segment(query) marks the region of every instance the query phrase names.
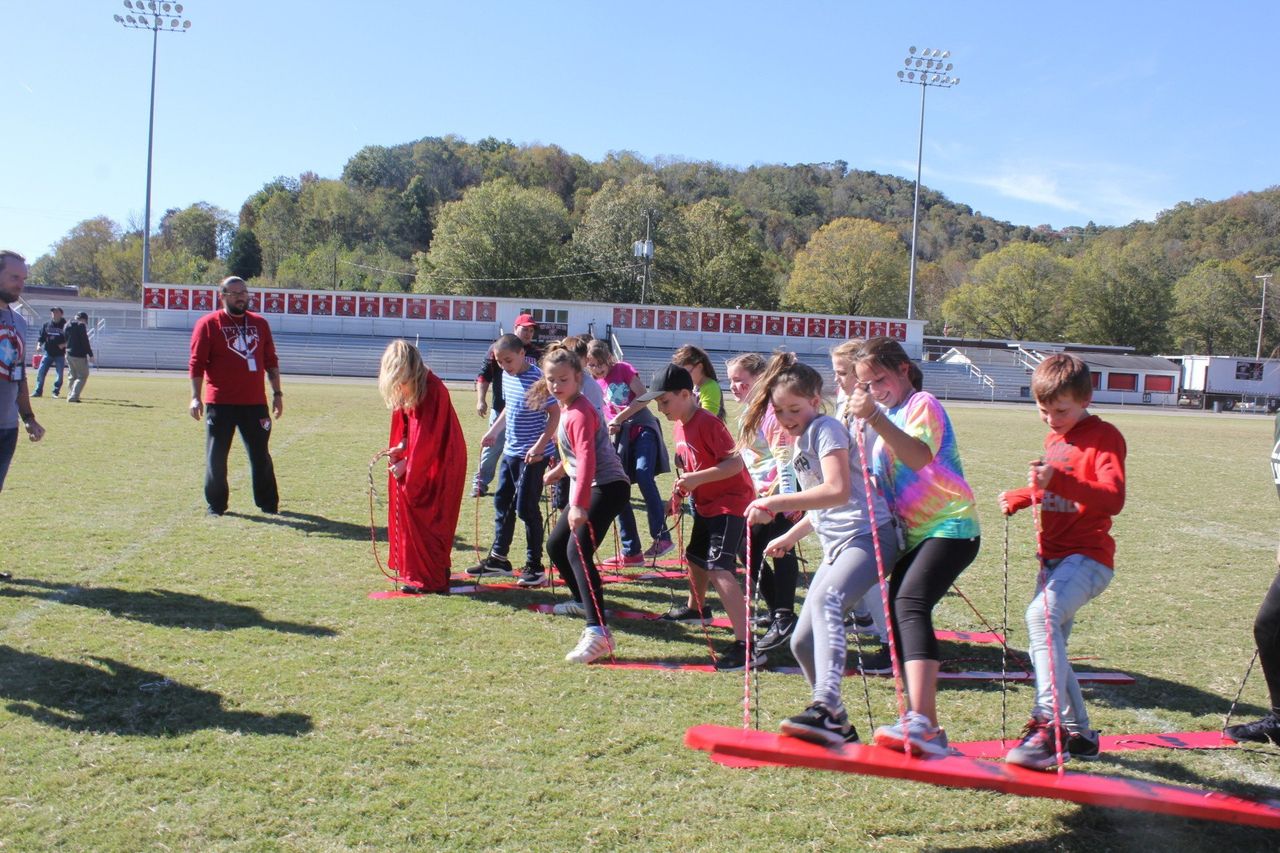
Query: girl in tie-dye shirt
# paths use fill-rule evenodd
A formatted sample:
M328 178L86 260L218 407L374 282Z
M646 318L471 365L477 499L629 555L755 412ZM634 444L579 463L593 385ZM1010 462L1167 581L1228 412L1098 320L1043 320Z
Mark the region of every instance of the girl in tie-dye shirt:
M975 559L980 543L980 532L971 489L965 480L954 432L945 411L937 399L921 389L921 373L897 341L883 336L867 340L853 357L858 383L847 402L849 413L866 421L878 434L873 451L874 470L887 501L904 531L905 547L890 576L891 622L906 677L910 708L898 724L876 729L876 744L915 754L947 754L947 738L937 720L936 697L939 651L931 619L932 610L960 574Z

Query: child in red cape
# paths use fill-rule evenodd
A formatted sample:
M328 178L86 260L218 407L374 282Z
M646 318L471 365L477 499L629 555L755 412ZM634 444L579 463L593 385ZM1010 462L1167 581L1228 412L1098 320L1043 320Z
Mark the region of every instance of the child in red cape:
M405 593L447 593L452 549L466 479L467 459L464 437L448 391L441 380L425 366L417 349L405 341L399 339L388 346L382 357L378 388L391 413L388 490L388 536L390 548L389 567L395 571Z

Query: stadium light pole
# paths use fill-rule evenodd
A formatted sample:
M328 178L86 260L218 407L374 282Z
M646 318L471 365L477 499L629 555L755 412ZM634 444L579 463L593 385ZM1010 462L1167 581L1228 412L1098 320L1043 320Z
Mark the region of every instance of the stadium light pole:
M1267 287L1272 276L1272 273L1255 276L1255 279L1262 281L1262 295L1259 326L1257 344L1256 359L1261 359L1263 336L1265 321Z
M949 62L950 54L949 50L925 48L918 52L916 46L910 46L908 56L904 59L905 69L897 71L898 81L920 86L920 113L917 170L914 195L907 319L912 319L914 315L914 297L916 273L916 246L917 242L926 90L931 86L939 88L950 88L960 83L959 79L949 76L954 66Z
M153 36L148 132L142 268L142 284L150 282L150 242L152 163L158 36L160 31L182 33L190 29L191 21L183 16L184 8L182 4L149 0L122 0L127 14L113 16L114 20L126 28L149 30Z

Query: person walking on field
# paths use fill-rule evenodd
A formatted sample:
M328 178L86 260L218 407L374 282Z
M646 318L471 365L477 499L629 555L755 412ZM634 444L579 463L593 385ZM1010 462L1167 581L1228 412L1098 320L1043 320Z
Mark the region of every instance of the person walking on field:
M20 298L28 274L24 256L9 250L0 250L0 301L4 306L0 311L0 491L3 485L17 445L19 420L23 424L30 440L36 442L40 441L45 431L35 418L29 396L25 366L24 343L27 326L25 319L10 306ZM12 577L9 572L0 570L0 580Z
M188 408L193 419L206 421L206 456L205 495L210 515L221 516L228 507L227 459L234 434L238 430L248 452L255 503L264 513L278 513L278 490L268 444L273 420L282 417L283 402L278 361L270 328L264 317L248 311L249 295L245 281L235 276L224 279L220 286L223 309L201 317L192 332L189 367L193 395ZM265 376L273 390L272 407L268 412L263 382Z
M67 399L68 403L80 403L83 389L89 375L89 360L94 356L87 329L88 315L83 310L76 314L74 321L67 326L66 356L68 365L70 387Z
M56 371L56 375L52 395L58 397L64 380L66 331L67 322L61 307L50 308L51 319L42 326L37 343L37 352L44 352L37 374L36 386L31 396L37 398L43 396L43 389L47 373L52 366Z

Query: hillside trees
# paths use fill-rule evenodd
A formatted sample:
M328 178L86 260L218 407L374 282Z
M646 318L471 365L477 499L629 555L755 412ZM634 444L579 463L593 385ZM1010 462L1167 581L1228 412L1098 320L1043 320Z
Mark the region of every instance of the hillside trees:
M1038 341L1057 341L1065 330L1067 318L1065 299L1071 272L1069 262L1055 255L1043 246L1018 242L983 257L974 266L966 283L951 293L943 303L943 315L953 334Z
M1173 290L1176 304L1172 327L1182 351L1206 354L1246 354L1255 351L1258 309L1260 305L1260 284L1254 280L1249 269L1240 261L1205 260L1175 283Z
M787 309L837 314L876 314L897 316L905 312L908 277L908 253L894 229L867 219L841 218L821 227L797 254L783 300Z

